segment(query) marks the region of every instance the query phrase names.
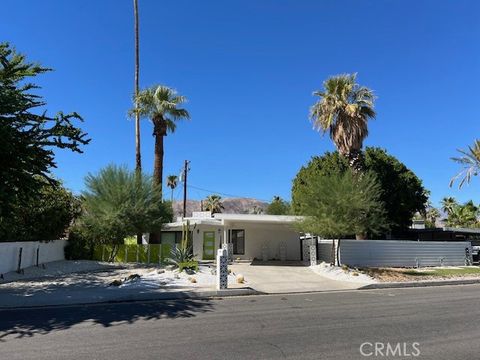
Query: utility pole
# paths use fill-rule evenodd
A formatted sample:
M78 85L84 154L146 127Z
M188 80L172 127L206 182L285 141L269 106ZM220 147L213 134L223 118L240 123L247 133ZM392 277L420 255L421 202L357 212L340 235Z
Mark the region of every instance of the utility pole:
M187 176L189 168L188 167L188 166L190 162L191 161L185 160L184 164L183 179L184 190L183 203L183 216L185 219L186 215L186 211L187 195Z

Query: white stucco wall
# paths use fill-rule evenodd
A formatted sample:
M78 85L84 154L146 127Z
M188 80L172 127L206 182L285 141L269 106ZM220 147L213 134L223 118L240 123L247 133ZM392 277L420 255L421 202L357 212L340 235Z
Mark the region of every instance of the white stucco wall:
M216 250L220 248L222 242L223 236L223 230L222 226L202 225L197 225L193 231L193 253L197 259L202 260L203 258L203 233L206 231L213 231L215 234L215 249L214 254L216 254Z
M65 259L64 250L67 240L56 240L49 242L4 242L0 243L0 274L1 274L17 270L19 253L21 247L22 249L22 257L21 268L24 268L36 265L36 251L39 247L39 264Z

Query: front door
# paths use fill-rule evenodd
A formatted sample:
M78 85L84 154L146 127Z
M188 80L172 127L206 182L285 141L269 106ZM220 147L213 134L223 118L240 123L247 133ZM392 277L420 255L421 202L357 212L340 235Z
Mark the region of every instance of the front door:
M215 248L215 232L213 231L205 231L203 234L203 259L206 260L214 260Z

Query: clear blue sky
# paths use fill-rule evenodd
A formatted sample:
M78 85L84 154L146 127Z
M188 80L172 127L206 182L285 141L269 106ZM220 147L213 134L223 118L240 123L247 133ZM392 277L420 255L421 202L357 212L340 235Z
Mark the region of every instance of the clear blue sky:
M176 134L166 137L165 174L178 173L185 158L191 160L190 183L195 186L229 194L268 199L275 195L290 198L291 181L299 169L310 157L333 149L332 140L313 131L307 111L315 99L310 95L330 75L358 71L358 81L376 91L378 118L372 122L366 145L382 146L413 170L431 192L434 204L447 195L479 201L480 178L460 191L447 187L458 168L449 158L456 154L456 148L465 147L480 135L479 81L480 77L480 1L442 1L315 1L311 0L213 1L167 1L139 0L141 28L141 87L160 82L175 88L189 99L188 107L193 120L179 125ZM53 68L55 72L42 76L41 82L49 111L78 111L85 119L84 128L93 140L82 155L58 151L58 168L55 172L70 189L82 190L84 176L112 162L134 166L134 123L126 118L133 90L133 19L132 0L41 0L33 1L3 0L2 5L1 39L10 42L31 59ZM151 171L153 164L152 125L146 121L142 123L142 150L144 169ZM208 193L191 189L192 198L202 198Z

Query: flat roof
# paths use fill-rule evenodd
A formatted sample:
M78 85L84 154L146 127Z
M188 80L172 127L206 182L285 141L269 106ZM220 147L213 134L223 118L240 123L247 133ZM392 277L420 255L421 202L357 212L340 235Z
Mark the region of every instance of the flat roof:
M281 215L275 215L253 214L228 214L218 213L213 215L215 219L219 219L225 221L225 220L235 222L233 221L244 222L248 222L281 223L293 223L302 219L303 218L299 216Z
M248 214L230 214L216 213L212 218L196 217L187 217L182 219L178 218L176 222L165 224L165 229L181 227L188 219L190 225L207 225L222 226L226 223L239 222L243 222L263 224L291 224L302 219L302 216L278 215Z

